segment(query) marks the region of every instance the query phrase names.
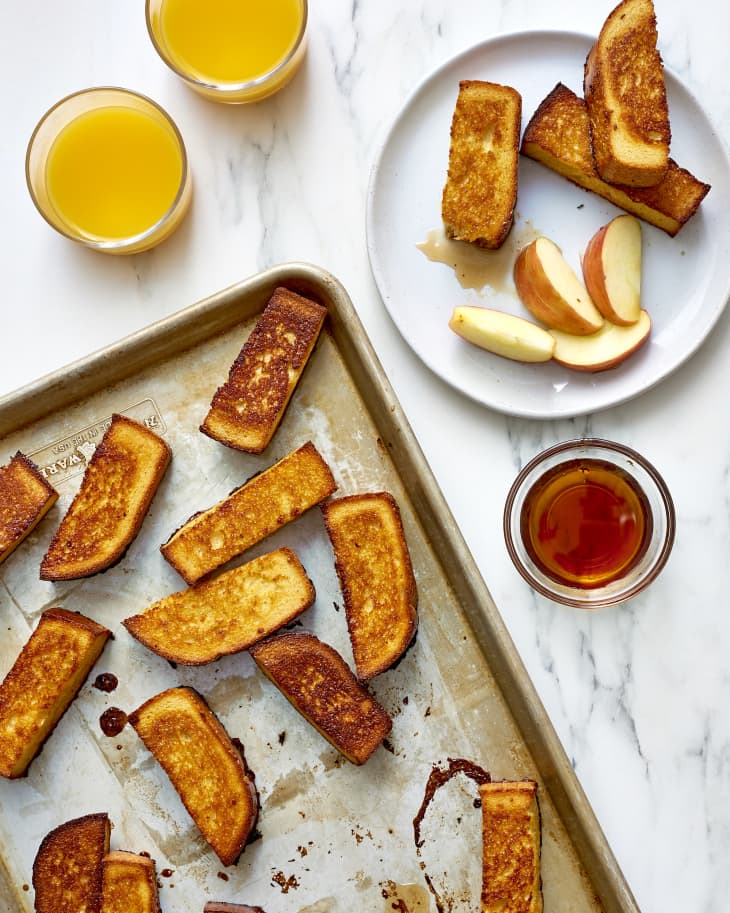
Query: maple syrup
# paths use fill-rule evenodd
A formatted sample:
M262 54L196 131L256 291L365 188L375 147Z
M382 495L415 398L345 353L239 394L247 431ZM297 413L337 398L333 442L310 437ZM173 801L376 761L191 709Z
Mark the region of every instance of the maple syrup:
M533 484L526 497L520 516L520 526L523 543L533 562L550 578L559 583L583 589L598 588L622 577L640 562L651 540L653 521L647 497L632 476L614 464L601 459L581 458L564 462L550 469Z
M100 726L104 734L108 737L112 737L119 734L125 728L127 721L127 714L119 708L115 707L108 707L101 715L99 719Z
M113 673L102 673L97 675L93 684L93 687L104 692L109 693L113 692L118 687L118 679Z

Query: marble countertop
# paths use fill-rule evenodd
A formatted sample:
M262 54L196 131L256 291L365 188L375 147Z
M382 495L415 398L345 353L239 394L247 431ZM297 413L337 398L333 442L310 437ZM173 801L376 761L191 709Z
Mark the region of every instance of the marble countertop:
M444 385L412 354L388 316L371 276L365 243L365 203L370 167L381 137L416 84L441 62L480 39L525 29L563 29L595 35L613 4L568 0L556 6L531 0L375 0L371 3L314 0L311 5L308 54L303 68L284 93L254 107L228 108L199 99L164 68L147 39L142 4L77 0L73 5L29 1L0 8L2 137L0 141L2 305L0 395L267 266L290 260L311 261L332 271L346 286L642 909L719 911L730 891L730 630L723 615L730 585L730 423L727 418L727 390L730 383L730 316L726 312L698 353L662 384L624 405L584 417L543 422L506 417L481 407ZM594 435L622 441L644 453L663 472L675 499L678 517L677 541L668 566L649 591L624 606L590 613L560 607L534 594L513 569L502 541L501 516L505 495L518 469L540 449L562 439ZM59 97L89 85L122 85L151 95L174 116L186 140L195 182L193 209L176 235L154 251L128 258L105 257L68 242L49 229L32 206L24 181L25 144L40 115ZM730 101L724 71L730 25L730 7L718 0L696 0L691 5L655 0L664 62L697 94L726 146L730 140Z

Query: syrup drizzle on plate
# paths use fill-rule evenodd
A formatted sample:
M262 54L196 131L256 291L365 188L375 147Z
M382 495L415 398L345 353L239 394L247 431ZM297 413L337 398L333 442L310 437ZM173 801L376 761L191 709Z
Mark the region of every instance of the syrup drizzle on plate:
M508 295L518 298L512 276L514 263L520 250L542 235L540 231L534 227L529 220L519 225L515 225L501 248L497 250L482 249L467 242L453 240L446 237L443 227L430 230L427 234L426 240L415 245L430 261L444 264L452 268L462 288L475 290L480 292L488 287L494 292Z

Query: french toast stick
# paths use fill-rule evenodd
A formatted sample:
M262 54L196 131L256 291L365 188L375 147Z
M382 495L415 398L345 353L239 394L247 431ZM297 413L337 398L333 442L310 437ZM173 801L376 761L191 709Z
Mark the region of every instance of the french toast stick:
M103 860L102 897L101 913L160 913L160 908L154 861L148 857L125 851L115 851L107 854Z
M169 464L171 456L170 448L160 437L142 424L119 414L113 414L111 423L90 459L80 487L52 540L41 565L41 579L55 581L87 577L109 568L121 558L139 531L158 486Z
M278 426L316 342L327 312L323 306L284 287L277 287L231 368L227 380L215 393L209 411L200 428L203 433L229 447L253 453L260 453L266 448Z
M662 60L657 47L657 24L652 0L623 0L609 15L586 59L584 71L584 95L590 123L593 156L598 174L608 183L640 187L656 186L664 177L668 169L671 134Z
M336 748L352 763L358 765L364 764L391 730L392 722L388 714L356 678L342 657L330 646L308 632L287 632L262 641L251 648L250 652L260 669L282 692L295 708Z
M496 781L480 784L479 789L482 806L483 866L481 905L481 913L542 913L543 907L540 867L541 837L539 808L537 798L537 784L530 780L516 781Z
M496 249L502 245L512 225L518 182L518 156L521 119L521 95L512 87L476 80L461 81L452 119L447 179L442 194L442 217L447 237L469 242L483 248Z
M0 467L0 563L2 563L33 530L58 499L58 494L31 460L18 451L7 465Z
M655 187L640 188L609 184L600 178L592 156L588 116L584 101L563 84L558 83L538 107L524 131L521 148L522 154L537 161L581 187L597 194L624 210L663 230L674 237L696 211L711 188L670 159L665 178Z
M53 607L43 612L36 628L0 686L0 776L13 779L24 775L33 760L76 695L112 633L86 616Z
M200 694L190 687L176 687L157 694L128 716L129 722L166 773L200 832L225 866L232 865L238 860L257 821L259 804L253 775L246 765L242 749L236 746Z
M33 864L32 881L35 893L35 913L100 913L102 898L102 860L109 850L110 822L106 812L88 815L66 822L47 834L41 843Z
M214 661L224 655L240 652L292 621L313 604L315 596L314 588L295 553L286 547L271 552L184 591L172 594L160 600L138 615L125 619L122 623L134 637L151 650L173 662L191 665L200 665Z
M311 442L307 442L235 490L218 504L193 516L161 546L161 553L190 586L263 539L333 493L337 487L329 467Z
M357 675L361 681L367 681L393 665L403 654L414 638L417 627L417 589L398 506L392 495L386 491L349 496L332 500L321 506L327 531L333 546L336 570L341 586Z

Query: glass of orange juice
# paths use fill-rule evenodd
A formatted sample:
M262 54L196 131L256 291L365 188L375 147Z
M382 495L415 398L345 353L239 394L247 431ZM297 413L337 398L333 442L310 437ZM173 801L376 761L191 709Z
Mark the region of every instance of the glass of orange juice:
M290 80L302 62L306 46L307 0L146 0L147 27L154 46L164 62L194 90L212 100L233 103L246 103L260 100L279 90Z
M150 99L128 90L114 87L101 87L81 91L62 99L43 116L30 139L26 159L26 178L33 202L49 224L66 237L106 253L127 254L145 250L167 238L179 224L189 207L192 188L184 144L178 129L166 112Z

